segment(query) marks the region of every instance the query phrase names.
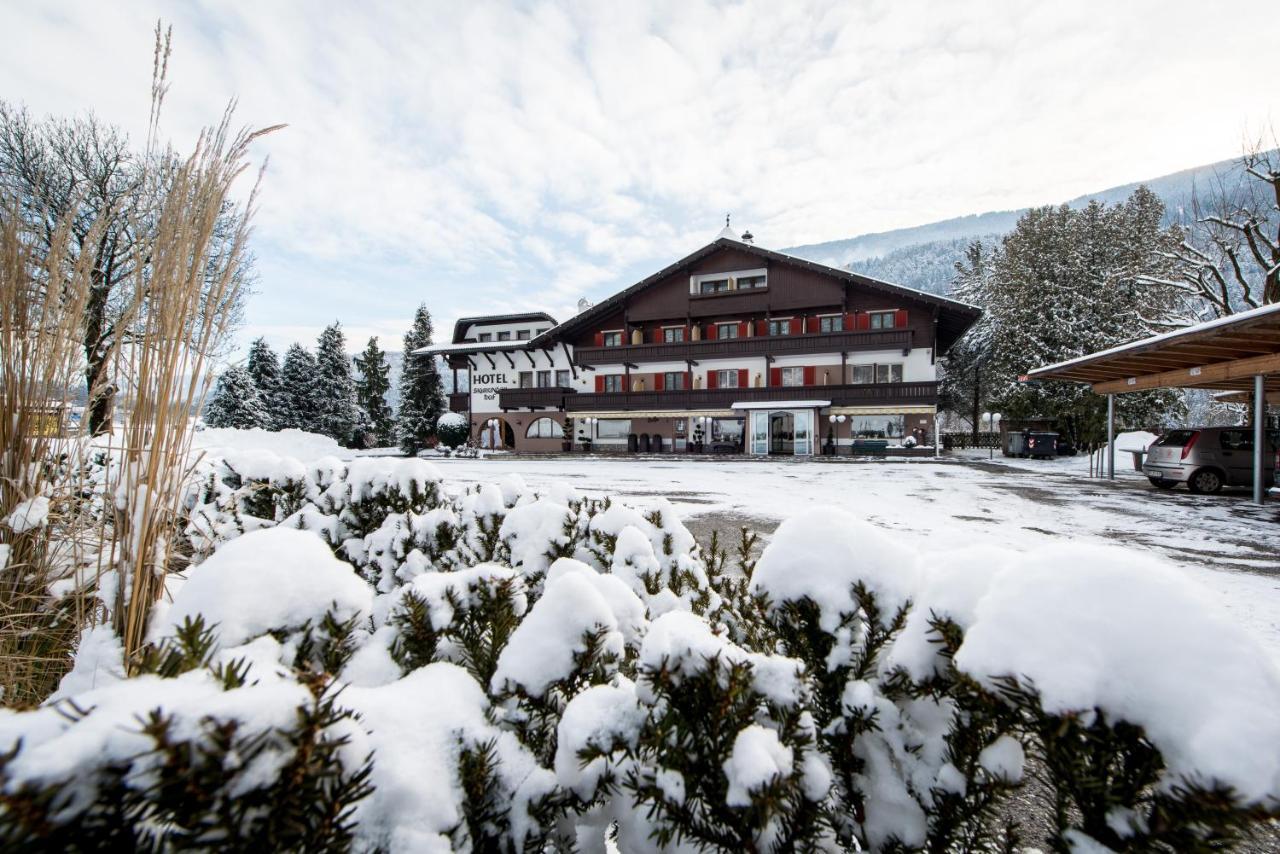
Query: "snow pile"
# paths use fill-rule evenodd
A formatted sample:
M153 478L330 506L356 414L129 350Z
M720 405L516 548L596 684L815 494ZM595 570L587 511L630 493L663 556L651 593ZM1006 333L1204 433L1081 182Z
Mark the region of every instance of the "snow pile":
M724 773L729 785L725 801L730 807L744 807L752 804L752 793L791 774L794 760L794 751L781 743L776 732L753 723L741 730L735 738L731 755L724 763Z
M47 523L50 507L50 499L42 495L20 501L2 522L15 534L22 534L42 527Z
M281 456L286 456L305 462L328 456L338 457L345 453L341 445L331 437L292 428L275 431L261 428L245 429L219 428L207 428L192 433L192 447L212 457L221 457L245 451L262 451Z
M1117 452L1145 452L1151 444L1159 438L1156 434L1144 431L1133 431L1119 434L1115 436L1114 445Z

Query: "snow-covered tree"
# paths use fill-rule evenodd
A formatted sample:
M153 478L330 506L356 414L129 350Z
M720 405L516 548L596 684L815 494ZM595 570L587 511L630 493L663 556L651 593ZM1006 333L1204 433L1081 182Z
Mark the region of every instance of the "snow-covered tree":
M983 375L990 350L991 323L990 315L984 314L969 332L951 347L942 364L940 372L940 408L970 422L975 436L981 428L979 413L983 411L987 401ZM963 260L953 264L952 294L956 299L976 304L984 298L984 290L992 270L993 252L989 246L977 239L965 248Z
M277 401L278 411L275 415L279 429L291 428L314 431L318 420L318 394L316 378L317 366L315 358L300 343L294 343L287 350L282 364L280 384Z
M350 358L346 351L346 342L339 323L335 322L324 329L318 340L316 363L317 416L314 431L331 437L344 444L349 444L362 418L356 400L356 387L352 375Z
M984 308L985 315L969 344L961 346L982 353L984 398L1001 413L1014 418L1039 416L1056 418L1078 442L1096 441L1103 432L1105 401L1083 385L1072 383L1020 384L1017 377L1033 368L1084 355L1164 331L1184 296L1178 288L1146 277L1162 257L1181 242L1179 229L1162 227L1163 202L1145 187L1139 187L1125 202L1109 207L1096 201L1077 211L1065 206L1032 209L1024 214L983 268L962 267L957 295ZM1123 395L1117 401L1120 420L1135 426L1155 425L1179 408L1178 397L1171 391Z
M393 445L397 440L395 417L385 398L390 387L389 378L390 367L376 337L370 337L365 350L353 359L359 374L355 381L357 403L366 415L376 445L382 447Z
M425 305L419 305L412 327L404 336L403 367L400 382L400 406L398 414L400 446L408 456L416 454L434 434L436 422L445 410L445 401L442 382L434 356L414 356L413 351L432 344L433 330L431 316Z
M271 417L248 370L239 366L231 366L219 378L215 391L206 407L205 420L208 426L216 428L234 428L238 429L269 428L272 423Z
M247 366L248 372L255 384L259 395L271 418L271 427L278 429L276 420L279 409L279 399L281 380L279 359L264 339L259 337L251 345Z

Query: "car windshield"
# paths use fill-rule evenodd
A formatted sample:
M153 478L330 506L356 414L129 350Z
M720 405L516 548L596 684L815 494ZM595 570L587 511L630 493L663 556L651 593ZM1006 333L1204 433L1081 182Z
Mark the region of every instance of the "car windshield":
M1185 447L1198 432L1194 430L1172 430L1159 439L1156 444L1163 446L1178 447Z

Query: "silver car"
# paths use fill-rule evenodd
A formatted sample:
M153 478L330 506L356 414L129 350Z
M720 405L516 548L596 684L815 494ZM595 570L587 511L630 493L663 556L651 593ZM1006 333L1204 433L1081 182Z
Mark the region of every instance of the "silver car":
M1224 486L1251 487L1253 482L1253 429L1249 427L1209 427L1170 430L1149 446L1142 470L1153 485L1162 489L1172 489L1180 483L1186 483L1189 490L1195 493L1217 493ZM1268 430L1263 467L1265 486L1275 485L1280 431Z

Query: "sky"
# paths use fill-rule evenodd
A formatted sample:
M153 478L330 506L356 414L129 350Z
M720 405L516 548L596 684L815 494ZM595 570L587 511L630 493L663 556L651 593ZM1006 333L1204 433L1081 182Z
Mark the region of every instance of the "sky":
M1233 156L1280 117L1273 56L1280 20L1244 5L1191 2L932 2L530 2L129 2L0 0L0 99L23 102L35 116L93 113L143 140L147 126L154 23L162 17L175 36L162 131L182 149L235 98L237 121L247 126L289 125L255 145L253 157L266 163L253 241L259 279L240 339L311 343L324 325L340 320L354 352L373 334L393 352L421 302L433 312L439 339L459 316L540 309L565 320L581 297L598 301L713 240L728 213L763 246L776 249L921 224L953 216L1053 202Z

